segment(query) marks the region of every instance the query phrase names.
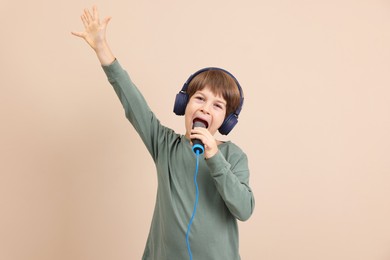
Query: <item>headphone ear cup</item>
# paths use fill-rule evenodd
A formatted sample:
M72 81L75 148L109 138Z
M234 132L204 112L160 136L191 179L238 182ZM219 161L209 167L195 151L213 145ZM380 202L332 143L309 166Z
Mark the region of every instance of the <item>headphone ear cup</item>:
M229 133L234 127L238 122L238 118L236 114L232 113L225 118L225 119L221 126L220 125L219 132L224 135L230 134Z
M185 114L185 110L188 100L188 96L186 93L180 92L176 95L173 112L177 115L183 115Z

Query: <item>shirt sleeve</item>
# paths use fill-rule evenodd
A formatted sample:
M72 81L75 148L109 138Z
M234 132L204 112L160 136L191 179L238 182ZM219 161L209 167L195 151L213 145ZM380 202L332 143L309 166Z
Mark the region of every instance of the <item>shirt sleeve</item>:
M125 111L126 116L142 139L149 152L152 156L154 160L156 160L158 153L157 154L158 145L161 140L163 133L162 129L164 128L149 107L146 101L141 93L132 81L127 73L121 66L119 62L116 60L109 65L103 66L102 67L110 83L113 87Z
M243 152L235 157L230 163L226 160L223 154L219 151L216 155L206 160L211 175L214 180L217 189L231 213L238 219L242 221L249 219L253 212L255 204L254 197L251 189L249 186L249 173L247 156Z

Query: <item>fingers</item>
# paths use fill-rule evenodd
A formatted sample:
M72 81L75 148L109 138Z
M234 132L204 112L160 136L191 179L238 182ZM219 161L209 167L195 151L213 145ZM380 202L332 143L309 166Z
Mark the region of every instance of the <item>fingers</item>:
M91 14L88 9L84 9L84 15L88 23L93 21L93 18Z
M200 140L204 143L209 143L210 141L208 140L214 140L214 138L207 129L198 127L195 127L195 128L191 130L190 137L191 138L195 138Z
M96 5L94 5L93 8L93 19L96 20L99 24L99 16L98 9Z
M85 7L83 14L82 13L81 18L83 22L84 26L88 26L90 23L97 22L99 25L99 18L98 11L96 6L93 6L93 10L91 15L91 12L86 8Z
M205 158L210 158L215 155L218 151L218 146L217 142L207 129L194 127L195 128L191 130L190 137L192 139L197 139L201 140L204 145L205 151L205 155L204 153Z
M87 28L89 24L87 17L83 14L82 16L81 14L81 19L83 23L85 28Z
M91 12L86 8L84 9L82 14L81 15L81 19L85 28L85 32L71 32L73 35L84 38L86 37L86 32L90 31L93 28L97 28L99 27L95 27L100 25L98 8L95 4L92 9L92 15ZM104 26L106 26L111 19L111 17L107 17L103 20Z

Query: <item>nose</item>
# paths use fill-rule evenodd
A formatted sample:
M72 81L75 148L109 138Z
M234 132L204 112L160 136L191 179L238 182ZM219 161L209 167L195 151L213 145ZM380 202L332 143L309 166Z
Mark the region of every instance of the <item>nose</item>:
M205 114L210 114L210 106L212 105L207 102L205 102L201 108L201 111Z

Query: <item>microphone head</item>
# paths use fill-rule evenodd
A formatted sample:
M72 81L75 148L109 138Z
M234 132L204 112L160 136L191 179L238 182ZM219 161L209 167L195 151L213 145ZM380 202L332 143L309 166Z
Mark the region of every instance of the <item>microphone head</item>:
M208 123L205 121L201 119L196 118L195 120L194 118L193 124L193 128L198 127L206 128L208 127Z

